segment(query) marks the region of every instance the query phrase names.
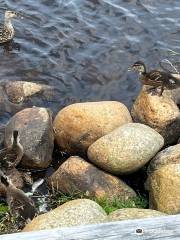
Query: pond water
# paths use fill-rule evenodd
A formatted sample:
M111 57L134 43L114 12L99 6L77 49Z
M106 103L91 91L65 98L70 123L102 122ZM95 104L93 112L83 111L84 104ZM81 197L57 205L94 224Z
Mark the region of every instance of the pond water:
M28 0L24 1L20 0L6 0L0 2L1 21L3 21L4 9L6 8L21 12L25 17L22 19L17 19L13 20L16 31L14 41L21 46L19 50L15 48L8 52L1 46L0 51L1 60L0 63L0 81L3 80L11 81L16 80L23 80L47 84L57 89L56 104L52 102L49 105L55 112L62 106L66 105L72 102L99 100L117 100L123 102L130 108L133 101L137 95L140 89L140 84L137 80L137 75L132 73L127 73L127 69L129 65L138 60L143 60L149 68L157 67L161 59L169 57L169 49L180 52L180 0L175 0L79 0Z

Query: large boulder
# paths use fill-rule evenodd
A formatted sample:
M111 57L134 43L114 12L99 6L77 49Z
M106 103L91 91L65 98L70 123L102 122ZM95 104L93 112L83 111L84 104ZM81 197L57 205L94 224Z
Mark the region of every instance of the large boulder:
M131 208L122 208L124 209L119 209L112 212L108 215L107 220L111 222L112 221L118 221L122 220L137 219L146 218L159 217L167 214L155 210L149 209Z
M165 140L165 144L167 144L176 143L179 137L180 129L180 112L178 107L175 101L176 98L175 91L164 91L162 96L154 95L150 94L146 86L144 86L140 94L136 100L132 108L132 113L133 119L137 122L143 123L150 126L158 132L163 136Z
M148 174L149 174L158 169L162 167L163 166L170 164L180 164L180 144L176 144L178 145L171 146L167 148L166 148L158 153L150 162L147 170Z
M14 115L10 120L5 129L5 146L7 147L11 145L12 134L14 130L18 130L19 133L20 143L22 145L24 154L21 163L22 167L35 168L47 168L50 163L52 159L52 155L54 143L53 130L52 123L52 119L50 111L44 108L32 107L34 108L28 108L21 111Z
M165 166L164 166L153 172L149 177L149 200L150 208L163 212L170 214L176 214L180 213L180 164L170 164Z
M72 194L74 192L80 192L92 197L113 199L118 198L125 200L131 197L135 197L136 194L131 188L118 178L107 173L106 173L79 157L71 157L65 161L48 180L50 186L54 189L61 192L66 193Z
M151 128L142 124L136 123L130 123L122 126L116 129L112 132L106 135L99 139L89 147L88 152L88 157L90 161L98 166L103 169L111 173L118 174L128 174L136 171L146 164L162 147L164 143L164 139L161 135Z
M43 230L62 227L67 227L79 225L93 224L103 222L106 218L106 214L104 210L95 202L87 199L76 199L78 200L73 200L66 203L47 213L41 215L35 218L28 224L27 224L23 230L25 232L32 231Z
M78 103L70 105L62 109L57 115L54 121L55 137L57 143L61 148L63 150L68 152L72 154L85 154L89 146L99 138L110 132L116 128L126 123L132 122L132 120L129 112L125 105L119 102L111 101L104 101L102 102L94 102Z

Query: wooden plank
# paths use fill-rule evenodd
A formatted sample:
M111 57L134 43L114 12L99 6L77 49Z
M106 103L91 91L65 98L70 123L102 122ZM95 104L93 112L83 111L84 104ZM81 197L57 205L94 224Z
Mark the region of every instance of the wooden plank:
M87 225L76 227L64 228L47 230L32 232L22 233L18 233L6 235L1 235L0 240L122 240L152 240L156 239L169 240L176 240L180 239L180 215L175 215L169 216L162 217L131 220L115 222L98 224L92 225Z

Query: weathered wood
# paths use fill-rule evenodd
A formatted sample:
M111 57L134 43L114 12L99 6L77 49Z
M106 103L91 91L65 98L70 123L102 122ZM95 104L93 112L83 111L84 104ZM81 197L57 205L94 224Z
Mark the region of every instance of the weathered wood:
M123 239L132 240L140 240L138 239L147 240L161 239L166 240L176 240L180 239L180 215L174 215L172 216L168 216L162 217L123 221L107 223L92 225L88 225L76 227L46 230L35 232L19 233L7 235L1 235L0 240L119 240Z

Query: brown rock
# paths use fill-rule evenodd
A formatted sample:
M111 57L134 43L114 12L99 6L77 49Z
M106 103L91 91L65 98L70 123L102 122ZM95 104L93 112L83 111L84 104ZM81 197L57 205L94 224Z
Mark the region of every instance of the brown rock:
M66 203L47 213L41 215L35 218L28 224L27 224L23 230L23 232L51 229L53 228L66 227L80 225L93 224L103 222L106 218L106 214L102 208L95 202L87 199L78 199L76 200L70 201Z
M157 95L151 95L151 94L147 92L147 88L145 87L144 86L140 94L136 100L133 106L132 111L132 115L134 119L136 122L140 122L150 126L151 127L157 131L164 137L166 145L167 144L176 143L179 137L180 129L180 112L178 107L174 101L164 93L161 97Z
M136 194L131 188L118 178L102 171L86 161L79 157L71 157L67 159L49 179L48 182L51 187L55 189L64 193L69 193L71 194L76 191L79 191L88 195L89 196L94 196L100 198L106 197L110 199L117 198L121 198L125 200L131 197L135 197Z
M149 194L150 208L163 212L170 214L175 214L180 213L180 164L169 164L171 165L166 165L155 171L149 176Z
M147 218L158 217L166 215L166 214L155 210L149 209L131 208L122 208L124 209L119 209L114 211L108 215L107 220L111 222L112 221L118 221L123 220L136 219Z
M57 115L54 121L55 134L57 143L63 150L68 152L72 154L82 154L86 153L88 147L99 138L115 129L116 128L124 124L132 121L130 114L128 110L125 105L119 102L111 101L104 101L102 102L93 102L79 103L73 104L61 110Z
M6 127L5 132L5 145L9 147L11 143L12 133L14 130L18 130L19 133L20 143L23 147L24 154L21 162L22 166L26 167L35 168L46 168L50 163L52 159L52 155L54 142L52 122L52 118L50 112L44 108L40 108L34 107L32 108L28 108L21 111L14 115L10 120Z
M160 152L151 160L147 170L148 174L149 174L158 169L162 167L163 166L170 164L180 164L180 144L176 144L178 145L171 146L167 148L166 148Z
M146 164L162 147L164 143L164 139L161 135L151 128L143 124L135 123L128 123L116 129L110 133L102 137L95 142L89 147L88 152L88 157L91 162L103 169L111 173L116 174L128 174L134 172L138 170Z
M0 182L0 196L2 197L6 197L7 188L6 187L3 183Z

